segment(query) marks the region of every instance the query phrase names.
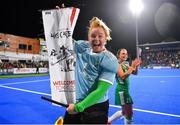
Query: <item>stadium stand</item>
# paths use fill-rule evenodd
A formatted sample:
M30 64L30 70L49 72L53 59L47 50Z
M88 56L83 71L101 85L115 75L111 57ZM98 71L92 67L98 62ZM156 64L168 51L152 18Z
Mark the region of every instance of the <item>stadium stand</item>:
M176 41L172 42L163 42L159 43L143 44L139 45L142 51L141 56L142 62L143 60L142 68L180 68L180 41Z

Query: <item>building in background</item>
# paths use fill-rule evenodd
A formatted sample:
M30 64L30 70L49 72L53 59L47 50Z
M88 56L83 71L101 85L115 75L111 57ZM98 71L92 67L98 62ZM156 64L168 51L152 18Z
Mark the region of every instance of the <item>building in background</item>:
M2 61L3 59L10 60L33 60L31 59L40 56L40 41L39 39L35 39L29 38L18 36L8 34L0 33L0 56Z
M40 68L40 72L47 72L48 64L48 57L46 45L44 40L42 39L37 38L37 39L30 38L8 34L0 33L0 61L1 59L0 68L0 74L19 73L25 73L24 71L28 71L26 73L34 73L35 71L34 67L35 68Z

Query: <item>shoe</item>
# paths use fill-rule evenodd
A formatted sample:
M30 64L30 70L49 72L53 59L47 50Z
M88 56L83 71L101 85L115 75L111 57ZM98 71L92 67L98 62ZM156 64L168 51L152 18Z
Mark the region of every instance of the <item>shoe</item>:
M63 118L60 116L56 121L54 125L63 125Z

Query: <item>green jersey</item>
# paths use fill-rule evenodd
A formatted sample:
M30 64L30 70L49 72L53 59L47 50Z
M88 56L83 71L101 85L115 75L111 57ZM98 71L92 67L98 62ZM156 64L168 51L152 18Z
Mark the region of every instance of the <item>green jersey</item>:
M133 104L133 102L129 92L129 83L130 85L129 80L129 76L125 79L124 80L119 76L116 74L116 82L117 82L115 94L115 104L118 105ZM122 63L121 66L124 73L127 72L128 68L127 63L125 64L126 63Z

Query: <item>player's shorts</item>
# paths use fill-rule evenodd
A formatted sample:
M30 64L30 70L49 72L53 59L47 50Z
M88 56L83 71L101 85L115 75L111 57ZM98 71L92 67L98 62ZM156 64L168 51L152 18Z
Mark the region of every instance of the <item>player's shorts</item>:
M123 91L116 91L115 96L115 104L118 105L132 104L133 104L133 101L130 95L127 93Z
M109 101L104 101L106 102L99 103L91 106L84 110L84 112L72 115L67 113L67 112L65 113L64 120L64 124L107 124L108 118Z

